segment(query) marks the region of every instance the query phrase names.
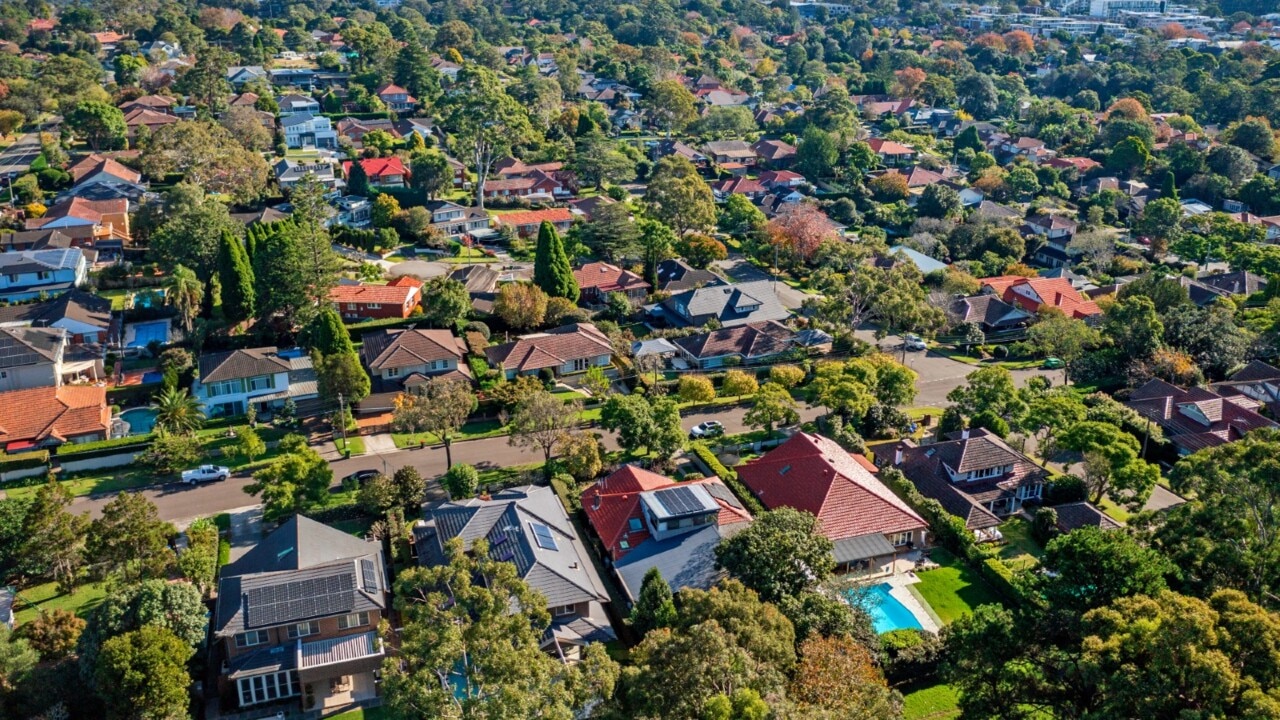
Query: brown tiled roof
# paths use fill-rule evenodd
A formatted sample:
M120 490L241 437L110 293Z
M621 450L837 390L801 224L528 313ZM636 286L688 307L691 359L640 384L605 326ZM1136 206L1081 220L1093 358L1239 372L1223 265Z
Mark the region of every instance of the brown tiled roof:
M607 337L589 322L569 325L543 333L524 336L514 342L488 348L486 353L490 363L500 364L506 369L522 372L560 366L572 360L612 354L612 347Z
M444 329L421 329L403 330L396 329L367 334L361 349L361 357L371 370L422 365L435 360L461 360L465 353L465 346L462 340L454 336L451 331Z
M200 382L204 384L225 380L245 378L290 371L291 366L288 360L277 356L277 347L269 346L257 348L237 350L201 355L199 362Z
M1250 399L1236 396L1223 397L1203 388L1183 389L1160 380L1154 379L1132 393L1127 405L1140 414L1158 423L1172 442L1183 450L1192 451L1224 444L1239 439L1252 430L1265 427L1278 427L1276 423L1254 411L1257 404ZM1196 418L1197 413L1203 417L1204 421Z
M1230 376L1229 381L1234 382L1255 382L1280 380L1280 369L1259 360L1253 360L1243 368Z
M0 444L24 441L37 443L52 438L61 441L74 437L94 433L105 433L109 430L110 410L106 402L106 389L101 386L77 386L66 385L58 387L46 387L0 393Z
M79 182L86 176L98 172L105 172L127 182L136 183L140 182L142 178L140 173L125 166L113 159L96 154L90 154L70 167L68 171L71 175L74 182Z
M1083 501L1056 506L1052 508L1057 512L1057 527L1064 532L1068 532L1085 527L1097 527L1103 529L1116 529L1124 526L1091 504Z
M783 324L772 320L716 330L708 333L677 338L674 343L697 358L707 358L735 354L748 358L768 356L783 352L791 346L794 339L794 333Z
M606 293L619 291L624 292L636 289L646 289L650 287L640 276L626 269L604 262L593 262L576 269L572 272L579 287L583 289L594 288L602 293Z
M375 304L402 307L418 292L417 288L410 286L363 284L355 285L338 285L330 289L330 300L337 304Z
M167 114L154 111L144 107L137 107L127 113L125 117L125 124L130 127L142 125L164 125L179 122L178 118L172 115Z

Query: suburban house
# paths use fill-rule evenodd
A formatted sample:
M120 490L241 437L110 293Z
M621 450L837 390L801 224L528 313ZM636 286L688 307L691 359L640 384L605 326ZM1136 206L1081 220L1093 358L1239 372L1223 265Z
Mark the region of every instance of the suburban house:
M274 163L272 168L281 191L289 191L305 178L310 177L328 190L340 190L346 187L346 182L336 174L334 165L326 161L302 162L286 158L282 158Z
M831 439L801 431L776 448L738 468L740 479L768 509L787 507L811 513L819 520L822 534L832 540L834 557L839 571L894 572L894 562L900 555L925 546L927 522L874 476L875 466L864 457L847 452Z
M339 284L330 289L330 299L344 319L365 320L391 318L408 318L421 303L423 282L404 274L385 284L369 284L361 282L356 284Z
M247 83L257 80L264 80L268 78L268 73L265 68L259 65L252 66L231 66L226 69L225 76L229 84L238 89Z
M22 230L7 232L0 232L0 252L10 252L14 251L56 249L75 247L87 247L92 244L91 240L79 240L55 229L38 229L34 230Z
M1267 285L1267 279L1246 271L1238 271L1205 275L1194 279L1178 275L1178 281L1187 289L1190 300L1198 306L1207 306L1222 298L1228 299L1245 297L1264 290Z
M580 660L582 649L590 643L615 640L617 636L604 609L610 597L579 537L552 487L527 486L505 489L493 495L440 504L427 510L424 518L412 527L419 564L427 567L445 563L444 544L459 537L470 552L475 541L486 540L490 559L513 564L518 575L545 598L552 622L542 639L542 649L569 663Z
M580 302L585 305L594 305L603 304L611 293L623 293L633 304L643 302L651 286L635 273L607 262L592 262L574 270L573 274L581 291Z
M1251 431L1260 428L1280 428L1280 425L1256 412L1263 403L1245 394L1222 396L1203 388L1182 388L1158 379L1153 379L1132 392L1126 405L1161 427L1166 437L1183 456L1205 448L1215 447L1238 440Z
M794 348L795 334L779 321L770 320L723 328L706 333L676 338L671 341L681 357L694 367L701 369L719 368L725 366L732 358L733 364L754 364L777 358Z
M367 198L354 195L345 195L332 201L332 205L336 212L327 222L328 226L339 225L356 228L364 228L369 226L372 221L372 204Z
M681 141L668 139L659 141L653 150L655 159L672 155L683 157L699 168L705 168L708 164L708 157L701 152Z
M269 412L284 405L291 398L295 403L317 397L318 389L311 358L299 349L281 354L275 347L255 348L204 354L199 357L199 377L194 381L192 394L210 417L235 416L244 414L250 403L260 412Z
M530 174L515 177L486 180L483 189L483 194L486 199L511 198L523 198L551 200L557 198L568 197L572 195L561 180L552 175L542 171L536 171Z
M377 90L375 94L391 111L399 113L412 112L416 106L417 100L404 88L394 84L388 83Z
M111 300L79 289L72 289L44 302L11 305L0 308L0 328L30 327L59 329L66 331L70 345L87 345L108 344L115 341L119 333L119 318L112 313Z
M1027 219L1026 228L1032 233L1044 237L1050 242L1060 247L1064 247L1074 236L1078 228L1078 223L1070 218L1060 215L1053 215L1041 214Z
M724 279L709 270L695 268L682 259L674 258L661 261L656 268L657 290L666 293L676 293L701 287L726 283Z
M724 327L774 320L782 321L788 318L791 314L779 301L774 290L772 281L762 280L697 288L678 293L656 305L647 307L651 315L655 315L674 326L690 325L702 326L714 318Z
M340 138L345 137L351 140L352 148L364 148L363 139L365 134L378 130L384 131L394 138L399 138L400 135L392 121L387 119L358 119L350 117L346 117L336 121L336 131Z
M308 711L332 709L375 698L385 650L377 628L390 606L389 585L380 542L363 540L300 515L294 515L237 560L221 568L215 612L211 620L214 643L211 660L218 669L218 690L226 706L244 709L279 701Z
M702 148L703 154L717 165L738 165L744 167L754 167L757 162L757 155L750 144L742 140L707 141Z
M916 161L917 153L914 148L897 142L880 138L871 138L867 142L884 167L903 167Z
M109 439L111 412L106 400L106 387L99 385L59 385L0 392L0 445L9 453L70 443L82 443Z
M41 327L10 327L0 327L0 392L58 385L79 381L96 381L104 376L102 352L94 352L79 346L71 347L69 332L63 328Z
M567 208L550 208L548 209L512 212L495 216L495 221L500 225L512 226L520 237L526 237L536 235L539 231L542 222L550 222L561 234L568 231L573 220L573 213Z
M521 336L518 340L486 348L486 354L490 365L500 369L509 381L520 375L535 375L546 369L557 377L585 372L591 367L607 368L611 365L612 347L608 338L591 323L576 323L540 333Z
M728 488L717 477L680 482L632 465L625 465L586 489L580 495L581 505L589 523L604 549L604 559L613 569L628 600L633 603L639 596L644 576L650 568L657 567L674 592L684 588L708 589L724 576L724 572L716 568L714 550L721 541L747 526L753 518Z
M1112 518L1089 502L1081 501L1053 506L1057 517L1056 526L1059 532L1066 533L1085 527L1094 527L1103 530L1112 530L1122 528L1124 524Z
M79 248L68 248L0 253L0 301L15 302L36 299L43 294L54 295L83 285L87 278L89 263L84 253Z
M127 130L127 135L130 140L135 139L140 131L144 129L149 133L153 134L165 126L181 122L179 118L172 114L165 112L161 112L144 107L136 107L125 114L124 119Z
M739 176L713 182L710 185L716 197L721 200L727 199L731 195L742 195L752 200L758 200L768 194L768 189L759 180Z
M97 247L109 242L119 247L131 239L129 219L131 201L124 197L95 200L82 197L72 197L49 206L45 215L39 218L28 218L25 223L25 229L59 230L81 243Z
M89 154L67 169L75 185L65 193L65 197L84 197L88 199L109 199L115 197L123 197L135 202L139 200L148 189L140 173L112 159L96 154Z
M982 279L982 292L999 297L1005 302L1022 308L1033 313L1038 312L1041 307L1053 307L1062 311L1069 318L1088 319L1101 317L1101 310L1094 301L1085 299L1065 278L1029 278L1018 276L998 276Z
M279 110L279 116L283 118L300 114L319 115L322 111L322 107L319 101L312 97L295 93L288 93L277 97L277 103Z
M369 184L374 187L385 188L403 188L407 186L408 172L399 158L394 156L386 158L367 158L358 160L368 179ZM342 166L344 175L349 180L351 176L352 161L345 161Z
M1034 314L1014 305L1005 302L994 295L982 294L976 296L956 298L947 309L952 322L956 324L976 324L985 333L993 333L1024 326L1034 318Z
M1280 406L1280 369L1259 360L1253 360L1244 367L1232 374L1227 380L1214 384L1216 388L1222 391L1227 395L1238 394L1246 396L1268 408L1272 416L1276 416Z
M425 203L425 208L432 213L432 227L451 239L460 240L470 235L489 231L489 215L476 207L465 207L453 202L442 200L432 200Z
M788 189L796 188L806 183L807 179L798 173L788 170L768 170L759 175L758 180L760 183L771 190Z
M759 164L772 168L782 168L788 166L794 161L797 151L796 147L780 140L765 140L761 139L750 146L757 157Z
M337 147L337 134L328 117L306 113L301 113L280 119L281 128L284 134L287 147L296 148L312 147L333 149Z
M372 379L371 395L360 402L361 413L388 411L393 408L396 396L421 384L434 377L445 376L471 380L470 371L464 361L466 350L465 342L446 329L388 329L366 334L360 350L361 359Z
M1040 500L1048 472L1029 458L1008 446L1002 439L985 429L954 432L937 443L917 446L911 439L902 440L882 461L888 461L911 481L922 495L935 499L951 514L963 519L968 530L985 531L1000 524L1003 518L1018 512L1027 500ZM996 534L978 533L979 539L996 539Z

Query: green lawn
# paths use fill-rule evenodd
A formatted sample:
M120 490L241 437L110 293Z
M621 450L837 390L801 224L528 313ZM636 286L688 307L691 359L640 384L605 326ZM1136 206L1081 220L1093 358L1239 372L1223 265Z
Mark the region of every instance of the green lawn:
M453 442L458 442L505 435L506 431L504 426L496 419L466 423L452 439ZM397 448L413 447L422 442L429 444L436 444L441 442L437 436L431 433L424 432L422 433L393 433L392 437Z
M1104 496L1098 506L1106 514L1116 520L1123 523L1127 523L1132 515L1127 509L1115 503L1111 498Z
M107 590L104 584L89 584L83 585L70 595L59 594L55 583L47 583L19 591L19 599L15 606L16 610L15 617L17 625L37 618L41 610L50 610L59 609L72 611L82 617L105 597Z
M352 456L356 456L365 454L366 450L363 437L355 436L349 438L345 441L339 436L334 441L337 448L340 452L345 451L349 449Z
M330 523L331 527L361 538L365 537L374 521L374 518L355 518L357 519L342 520Z
M1007 543L999 552L999 556L1013 569L1017 570L1035 566L1043 555L1043 550L1031 536L1031 527L1030 523L1020 518L1014 518L1002 524L999 528Z
M912 586L916 589L944 623L948 624L966 614L971 614L974 608L984 604L1001 604L1001 599L989 585L975 571L943 548L934 548L929 553L932 560L941 566L936 569L919 572L920 582Z
M112 309L116 311L124 311L126 300L132 291L126 288L119 288L117 289L110 289L98 290L97 294L102 297L111 299L112 304Z
M904 699L903 720L951 720L960 716L957 694L951 686L943 684L917 686L903 690Z
M362 709L357 709L329 718L329 720L382 720L387 717L386 711L381 707L366 710Z

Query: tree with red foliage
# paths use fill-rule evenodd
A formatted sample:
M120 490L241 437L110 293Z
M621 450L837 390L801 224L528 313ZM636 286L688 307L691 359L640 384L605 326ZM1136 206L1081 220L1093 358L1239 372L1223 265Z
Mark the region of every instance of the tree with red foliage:
M782 254L792 261L806 262L811 259L823 242L836 237L835 227L831 220L815 206L809 203L798 203L780 213L766 225L766 229L770 243Z

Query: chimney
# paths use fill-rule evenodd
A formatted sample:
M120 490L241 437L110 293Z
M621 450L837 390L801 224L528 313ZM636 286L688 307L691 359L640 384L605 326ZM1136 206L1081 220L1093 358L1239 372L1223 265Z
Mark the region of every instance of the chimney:
M601 505L601 496L598 490L597 490L594 495L592 506L592 510L598 510Z
M893 466L898 466L902 464L903 460L903 450L901 446L896 446L894 452Z
M967 427L961 431L961 439L967 440L970 436L970 431Z

